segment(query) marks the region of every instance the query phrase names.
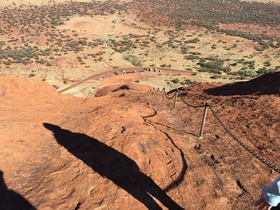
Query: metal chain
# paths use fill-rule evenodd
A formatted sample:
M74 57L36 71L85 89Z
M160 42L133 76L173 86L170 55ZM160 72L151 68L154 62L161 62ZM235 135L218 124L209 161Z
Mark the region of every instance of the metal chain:
M171 99L174 98L178 90L176 92L172 97L168 97L166 92L164 87L161 91L159 88L157 88L157 92L161 93L165 93L164 94L167 99Z
M208 106L217 120L227 132L232 138L238 142L241 146L255 157L278 173L280 174L280 169L277 167L273 165L260 156L252 150L246 145L238 138L227 128L223 122L219 117L216 112L215 112L210 104L208 104Z
M214 116L217 120L231 137L247 151L262 162L269 167L275 171L280 174L280 169L267 161L256 153L246 145L238 138L234 135L219 117L212 107L209 103L206 103L206 105L207 106L209 107ZM186 102L182 95L179 91L178 89L172 97L168 97L165 91L165 88L162 89L162 91L159 90L159 88L156 90L162 92L164 92L166 98L168 99L172 99L178 92L178 94L184 103L189 106L195 108L204 108L205 106L205 105L196 106L190 104Z
M200 105L198 106L192 105L186 102L186 101L183 97L181 93L180 93L178 89L177 90L175 94L171 97L168 97L165 91L165 89L164 87L161 91L158 87L157 90L157 92L164 93L166 98L169 99L175 98L174 97L176 94L177 92L179 97L180 95L180 97L184 103L188 106L195 108L203 108L206 106L204 105Z
M166 132L159 128L154 124L155 123L146 119L154 116L157 115L157 112L153 107L154 113L148 116L141 116L145 122L153 126L154 128L154 129L158 130L162 133L169 139L171 143L180 153L182 164L182 166L181 171L176 179L175 179L165 187L162 189L166 192L168 192L173 189L177 187L183 182L188 169L188 165L183 152L175 143L171 136Z
M167 93L164 93L166 98L169 99L170 99L174 98L177 93L177 90L174 95L172 97L168 97Z
M206 106L204 105L198 105L200 106L196 105L198 106L192 105L186 102L181 93L178 94L178 95L186 105L194 108L203 108Z
M165 89L164 87L161 91L158 87L157 90L157 92L163 93L167 93L165 91Z

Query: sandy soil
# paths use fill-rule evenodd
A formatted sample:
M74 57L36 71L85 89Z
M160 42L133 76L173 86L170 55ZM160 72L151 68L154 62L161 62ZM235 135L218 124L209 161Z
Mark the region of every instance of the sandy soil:
M280 3L276 0L240 0L242 1L253 2L257 2L268 3L272 2L276 3Z
M67 0L50 0L46 1L40 0L7 0L0 2L0 6L18 6L23 4L28 5L30 4L35 5L39 5L50 4L59 3L70 2ZM247 0L245 1L252 2L262 2L266 3L271 2L278 2L275 0L276 1L270 0ZM92 0L72 0L72 2L76 2L74 1L81 2L92 2ZM131 2L134 0L123 0L123 2ZM103 1L107 1L105 0L97 0L101 2Z
M0 4L0 6L12 6L29 5L45 5L49 4L62 3L69 2L69 0L46 0L48 1L40 0L5 0L7 1L2 1ZM70 0L73 2L93 2L90 0ZM105 0L97 0L101 2L103 1L107 1ZM128 1L130 0L126 0Z

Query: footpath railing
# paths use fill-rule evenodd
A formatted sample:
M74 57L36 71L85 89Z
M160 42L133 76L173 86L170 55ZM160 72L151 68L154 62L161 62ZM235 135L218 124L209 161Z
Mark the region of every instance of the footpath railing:
M176 107L177 99L179 96L181 100L188 106L196 109L199 108L204 108L204 112L201 124L199 138L203 138L203 134L207 115L208 107L212 113L217 121L218 121L225 130L235 141L256 158L269 167L275 171L280 174L280 169L274 165L270 163L251 149L238 138L233 133L224 123L220 118L208 101L206 101L204 105L193 105L189 103L185 100L183 96L178 89L175 90L173 95L169 96L166 92L164 87L161 91L158 87L156 91L155 89L150 90L150 92L157 91L155 92L163 93L163 101L166 98L170 100L174 98L173 108L175 111Z

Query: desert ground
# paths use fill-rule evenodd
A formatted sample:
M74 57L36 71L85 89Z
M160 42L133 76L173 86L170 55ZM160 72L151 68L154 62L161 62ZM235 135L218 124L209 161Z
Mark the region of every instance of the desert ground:
M18 6L22 4L33 5L42 5L52 3L59 3L70 2L67 0L50 0L46 1L40 0L5 0L7 1L2 1L0 4L0 6L4 7L5 6ZM247 0L245 1L252 2L262 2L266 3L273 2L277 2L277 0ZM72 0L72 2L92 2L92 0L82 0L76 1L78 0ZM131 2L134 0L123 0L120 2ZM98 0L99 2L103 2L107 0ZM244 1L246 0L242 0Z
M189 210L250 209L255 210L254 202L260 197L262 188L270 183L280 172L278 160L280 149L279 137L280 133L280 82L280 29L278 4L261 4L266 1L241 2L211 1L159 1L23 1L16 0L0 2L0 203L2 209L36 209L40 210L63 209L83 210L90 209L102 210L113 209L184 209ZM223 12L228 10L230 19L226 19ZM186 10L186 3L191 5L190 10ZM203 119L207 120L202 130ZM190 18L185 14L192 14L194 18Z

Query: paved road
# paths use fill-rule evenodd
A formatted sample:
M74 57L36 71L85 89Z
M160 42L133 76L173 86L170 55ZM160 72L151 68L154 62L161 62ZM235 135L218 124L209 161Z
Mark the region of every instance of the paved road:
M145 72L143 71L149 72L149 68L138 68L134 67L136 68L122 68L108 71L93 75L74 84L69 86L66 88L59 91L57 92L62 93L75 87L87 81L94 79L98 80L98 78L105 78L110 76L111 75L118 76L113 72L116 72L120 74L122 74L125 72L126 74L138 72ZM157 68L157 72L162 71L160 72L169 73L177 73L192 74L195 72L183 70L169 69L161 68ZM154 70L153 68L152 70Z

